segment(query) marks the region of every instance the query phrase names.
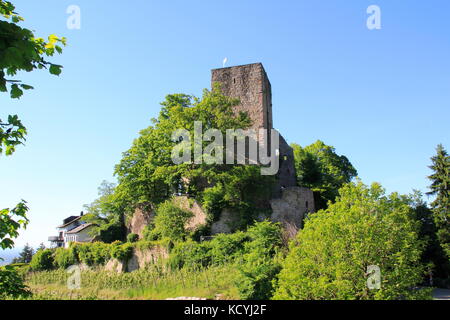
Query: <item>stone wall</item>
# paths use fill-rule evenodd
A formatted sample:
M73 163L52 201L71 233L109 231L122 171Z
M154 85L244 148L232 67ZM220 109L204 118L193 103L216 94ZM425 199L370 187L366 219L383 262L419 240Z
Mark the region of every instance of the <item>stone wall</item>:
M273 195L275 198L279 198L281 195L281 191L285 188L293 187L297 186L296 170L295 170L293 149L288 145L284 138L280 134L280 142L279 151L280 155L279 159L280 163L275 188Z
M262 64L260 63L216 69L212 70L212 86L216 83L220 83L223 94L231 97L240 99L240 104L234 107L235 112L247 112L253 121L252 129L257 130L258 137L257 140L260 147L266 145L269 151L271 148L270 137L267 141L258 131L260 128L269 129L273 129L272 108L272 95L270 82ZM278 199L281 195L281 189L283 188L296 186L296 175L294 163L294 158L292 149L280 134L279 148L280 162L280 167L277 176L277 182L275 186L273 196Z
M252 128L257 130L260 128L272 129L271 90L271 85L264 69L261 63L256 63L247 65L216 69L212 70L212 85L220 82L222 91L224 95L240 99L240 105L235 107L235 112L243 111L247 112L253 121Z
M282 190L282 197L278 199L272 199L271 202L272 211L271 220L275 222L288 223L294 225L299 229L303 227L303 220L309 212L315 212L314 203L314 197L313 193L310 189L302 187L290 187Z

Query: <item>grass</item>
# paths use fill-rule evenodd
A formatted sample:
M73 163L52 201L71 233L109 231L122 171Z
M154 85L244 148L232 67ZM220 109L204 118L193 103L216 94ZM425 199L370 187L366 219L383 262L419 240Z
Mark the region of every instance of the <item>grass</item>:
M219 294L225 299L239 299L238 292L234 284L237 275L235 266L229 265L205 268L195 270L185 269L165 270L160 267L154 266L148 269L142 269L129 273L120 274L98 270L81 271L81 290L68 290L67 285L67 280L70 275L63 270L46 271L30 273L26 278L26 283L34 294L30 299L43 300L103 299L112 300L118 299L122 300L133 299L158 300L183 296L213 299Z

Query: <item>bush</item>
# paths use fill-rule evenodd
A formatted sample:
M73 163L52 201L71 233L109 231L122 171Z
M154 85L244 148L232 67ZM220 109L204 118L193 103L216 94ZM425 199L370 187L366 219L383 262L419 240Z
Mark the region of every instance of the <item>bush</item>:
M99 238L102 242L109 243L119 240L121 241L125 239L126 231L126 229L122 222L119 218L117 218L110 221L110 222L99 227L97 231L98 233Z
M96 243L77 244L73 246L74 251L75 251L79 261L89 266L97 265L101 265L105 264L105 262L109 260L111 256L110 249L110 245L105 243L99 242L94 242Z
M280 260L267 254L267 251L263 249L259 249L245 255L243 264L238 267L239 275L235 283L237 287L241 299L246 300L265 300L269 299L273 296L275 289L275 285L274 281L281 270Z
M68 249L62 248L57 248L54 254L54 260L55 266L62 269L66 269L69 267L78 263L77 258L75 252L75 251L72 247Z
M139 239L139 235L138 235L134 233L131 233L127 235L127 242L133 243L138 241Z
M406 199L395 193L385 197L385 191L376 183L369 188L360 182L349 184L340 189L340 194L335 203L330 205L328 209L312 214L305 224L304 229L297 235L297 241L292 243L289 254L283 263L283 268L279 276L279 284L274 299L314 300L319 299L401 299L417 298L416 291L411 290L422 280L423 268L420 261L423 244L418 238L418 223L414 220L413 213ZM381 271L381 289L370 290L367 284L369 280L367 270L370 265L378 266Z
M30 263L32 270L37 271L49 270L53 268L54 264L53 251L49 249L45 249L43 250L39 250L33 257Z
M31 295L31 293L27 287L24 283L23 278L19 274L14 267L10 266L6 266L4 267L0 267L0 299L13 298L26 297Z
M211 258L211 264L216 265L222 265L227 263L232 262L241 257L244 251L244 243L249 239L246 233L242 232L237 232L232 234L220 234L215 237L209 242L205 242L209 249L209 254Z
M169 265L174 268L188 268L193 269L203 267L220 266L230 264L236 264L239 272L239 276L236 284L242 297L246 299L266 299L270 298L273 292L272 279L276 276L280 269L279 263L274 262L273 258L277 252L277 248L281 245L281 229L279 225L268 222L260 222L249 228L247 232L237 232L233 234L221 234L215 237L210 241L199 243L191 240L184 242L177 242L170 254L169 261Z
M176 243L170 254L169 263L172 267L179 268L186 267L190 268L205 267L223 265L234 262L243 254L244 245L243 245L247 238L244 232L238 232L234 234L220 234L210 241L207 241L199 243L191 240L184 242L180 242Z
M169 265L173 268L178 268L180 269L184 267L190 268L201 267L206 267L211 265L210 249L207 242L199 243L189 240L190 241L176 243L170 254L169 259Z
M280 225L267 221L258 222L249 228L246 234L250 241L244 243L244 254L242 257L242 261L238 266L239 276L236 283L241 299L248 300L265 300L272 297L275 289L273 281L281 270L281 268L277 254L282 244L282 230Z
M192 213L187 211L183 210L175 205L172 201L166 201L159 206L156 212L156 216L154 220L154 229L150 232L154 235L147 240L152 240L156 238L162 239L166 238L170 239L174 241L180 241L185 240L189 232L185 230L185 226L187 222L193 215Z
M133 251L133 246L131 243L119 244L113 244L115 243L111 244L111 249L110 254L111 252L111 257L117 259L121 261L126 261L130 259L132 255Z

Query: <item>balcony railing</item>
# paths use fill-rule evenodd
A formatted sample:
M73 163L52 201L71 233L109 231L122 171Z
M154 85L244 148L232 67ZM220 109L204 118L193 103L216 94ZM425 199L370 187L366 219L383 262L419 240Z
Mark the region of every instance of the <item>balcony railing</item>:
M64 242L64 239L58 236L50 236L49 238L48 236L48 241L53 242Z

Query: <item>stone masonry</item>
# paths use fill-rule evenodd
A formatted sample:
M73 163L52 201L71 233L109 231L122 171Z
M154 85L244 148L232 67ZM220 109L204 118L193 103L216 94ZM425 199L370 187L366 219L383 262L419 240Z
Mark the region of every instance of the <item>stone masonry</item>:
M216 83L220 83L220 87L224 95L240 99L240 104L234 108L236 112L243 111L248 113L253 122L251 129L259 130L261 128L270 130L273 129L272 108L272 95L270 82L262 64L257 63L240 66L237 66L212 70L212 87ZM287 143L284 138L280 135L279 148L278 150L279 154L280 168L277 177L277 183L274 190L274 197L281 197L281 192L284 188L296 186L296 176L294 164L293 150ZM270 143L268 145L270 150Z

